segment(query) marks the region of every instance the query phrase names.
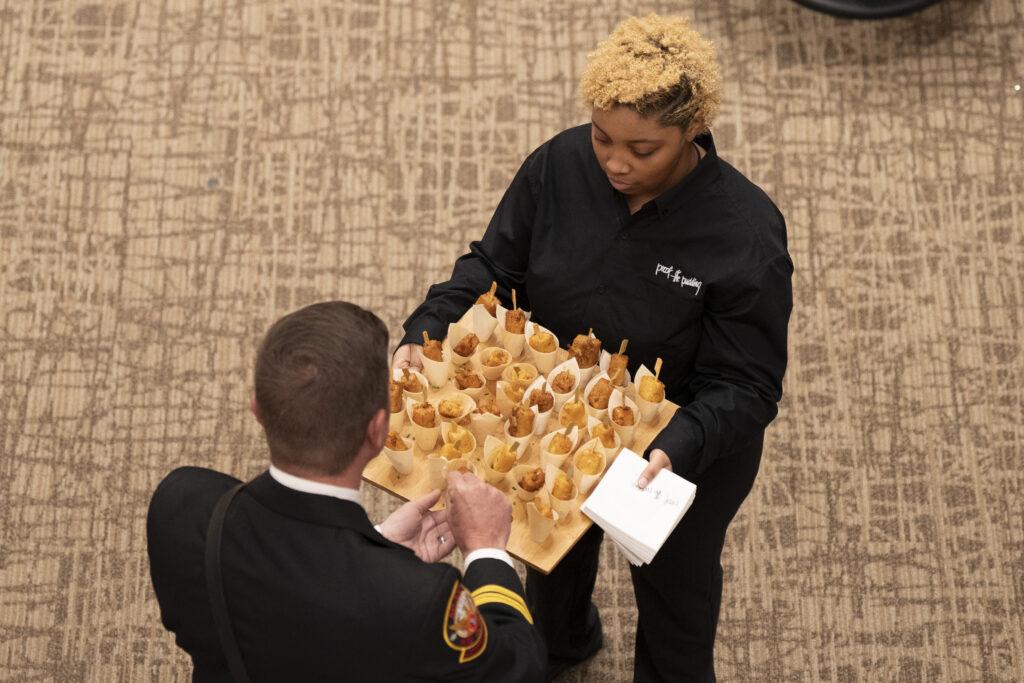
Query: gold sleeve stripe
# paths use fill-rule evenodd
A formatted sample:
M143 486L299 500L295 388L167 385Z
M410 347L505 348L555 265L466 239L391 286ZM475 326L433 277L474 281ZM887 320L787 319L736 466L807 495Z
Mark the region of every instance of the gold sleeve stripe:
M523 598L518 594L508 589L498 585L492 584L488 584L477 589L472 592L472 596L477 606L493 603L503 604L513 608L521 614L528 623L533 624L532 616Z

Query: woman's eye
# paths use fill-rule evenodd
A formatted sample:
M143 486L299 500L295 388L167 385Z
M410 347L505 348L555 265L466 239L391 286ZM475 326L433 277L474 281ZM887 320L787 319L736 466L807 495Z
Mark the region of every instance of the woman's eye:
M606 139L603 139L599 137L595 137L595 141L599 143L599 144L606 145L610 143L610 141Z
M651 156L654 152L654 150L644 152L634 151L634 155L642 158Z

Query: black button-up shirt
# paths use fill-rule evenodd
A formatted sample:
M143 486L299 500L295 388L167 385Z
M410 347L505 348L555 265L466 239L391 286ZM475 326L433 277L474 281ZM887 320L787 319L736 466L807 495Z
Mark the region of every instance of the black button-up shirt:
M710 133L696 139L707 153L679 184L631 214L624 197L610 185L594 154L588 124L564 131L538 148L525 161L498 206L481 241L472 242L469 252L457 260L450 280L431 287L423 304L406 320L403 344L420 340L423 329L438 339L496 279L500 299L508 304L514 286L520 307L532 311L531 318L555 332L564 347L590 327L612 353L628 338L629 369L635 373L641 362L651 369L657 356L663 357L662 379L669 399L683 406L650 446L667 452L676 473L696 479L714 461L755 442L776 414L787 360L787 326L792 304L790 263L783 217L765 193L717 155Z

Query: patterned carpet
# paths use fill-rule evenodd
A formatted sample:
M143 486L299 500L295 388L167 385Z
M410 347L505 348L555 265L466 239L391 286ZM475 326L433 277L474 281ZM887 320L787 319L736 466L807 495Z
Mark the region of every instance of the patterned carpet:
M815 14L785 0L692 2L357 2L0 0L0 195L2 392L0 399L0 675L3 680L186 680L190 665L159 623L145 556L144 509L157 480L176 465L192 463L250 477L266 462L259 431L245 409L255 343L271 321L291 309L324 298L350 298L379 312L393 330L483 226L523 156L555 132L586 119L575 93L585 54L620 18L640 10L686 11L719 48L727 88L716 134L720 153L769 192L787 216L796 274L787 395L769 436L761 473L728 538L716 667L724 681L898 680L1007 681L1024 679L1024 342L1024 91L1024 6L1018 0L946 1L911 19L856 24ZM624 559L606 544L596 598L605 622L606 648L567 680L620 681L631 677L635 607ZM381 518L395 503L369 490L370 517Z

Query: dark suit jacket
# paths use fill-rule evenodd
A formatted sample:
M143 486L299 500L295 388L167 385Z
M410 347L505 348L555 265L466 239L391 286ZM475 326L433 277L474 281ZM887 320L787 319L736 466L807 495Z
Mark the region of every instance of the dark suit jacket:
M227 605L247 670L253 680L309 681L322 679L355 681L454 680L542 680L546 657L542 639L531 623L518 576L506 563L491 559L475 560L460 581L459 571L448 565L423 563L414 553L375 532L362 506L330 497L299 492L280 485L266 471L237 494L225 520L222 550L223 579ZM216 501L239 480L207 469L189 467L177 469L161 482L150 504L147 527L152 579L164 624L193 659L195 681L231 680L213 622L206 586L204 556L207 527Z

